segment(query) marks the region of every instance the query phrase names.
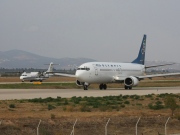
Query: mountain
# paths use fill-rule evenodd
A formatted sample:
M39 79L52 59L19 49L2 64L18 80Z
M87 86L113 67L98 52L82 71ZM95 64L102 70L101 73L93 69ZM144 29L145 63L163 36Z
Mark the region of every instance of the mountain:
M6 51L4 52L0 51L0 68L10 68L8 69L17 68L32 68L43 69L47 69L49 63L52 62L56 64L61 64L59 65L54 67L57 69L73 69L82 64L82 63L95 61L97 60L86 58L61 58L59 59L55 58L51 58L42 56L28 52L20 50L9 50L11 51ZM146 71L167 71L169 71L176 72L180 70L180 64L173 64L175 65L164 66L155 68L151 68ZM172 63L174 62L160 61L147 61L145 62L147 66L154 65L158 65L163 64ZM47 65L44 65L45 64Z
M11 51L6 51L4 52L0 51L0 68L39 68L44 69L48 68L48 66L43 64L48 64L51 62L55 63L56 64L61 64L56 68L59 69L73 69L82 64L83 63L88 62L95 61L95 60L87 58L61 58L59 59L55 58L51 58L42 56L28 52L20 50L9 50Z

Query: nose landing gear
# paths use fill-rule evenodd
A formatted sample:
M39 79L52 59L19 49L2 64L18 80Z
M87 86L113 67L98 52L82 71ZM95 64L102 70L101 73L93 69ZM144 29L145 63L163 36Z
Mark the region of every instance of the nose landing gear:
M84 90L88 90L88 86L87 85L83 85Z
M88 90L88 88L89 84L85 82L84 84L83 82L83 86L84 90Z

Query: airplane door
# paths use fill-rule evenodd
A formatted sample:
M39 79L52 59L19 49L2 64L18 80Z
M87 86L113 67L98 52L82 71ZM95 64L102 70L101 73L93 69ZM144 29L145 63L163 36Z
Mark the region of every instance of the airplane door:
M93 64L95 71L95 76L98 76L98 69L95 64Z

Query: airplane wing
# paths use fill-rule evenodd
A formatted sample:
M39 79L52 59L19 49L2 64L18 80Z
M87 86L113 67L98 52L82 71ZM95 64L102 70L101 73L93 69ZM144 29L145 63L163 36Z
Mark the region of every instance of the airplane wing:
M150 79L154 77L162 77L169 76L180 75L180 73L169 73L165 74L157 74L149 75L139 76L135 76L140 79L149 78Z
M70 74L58 73L52 73L57 76L72 77L76 77L76 75Z
M165 74L155 74L151 75L137 76L133 76L139 79L140 80L144 79L145 78L149 78L150 79L154 77L160 77L171 76L180 75L180 73L169 73ZM117 82L122 82L128 77L126 76L114 76L114 80Z

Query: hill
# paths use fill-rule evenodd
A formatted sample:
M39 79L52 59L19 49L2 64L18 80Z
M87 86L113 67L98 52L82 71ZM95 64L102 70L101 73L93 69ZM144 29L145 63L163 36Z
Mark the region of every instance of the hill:
M58 66L58 70L59 68L64 69L72 69L81 64L87 62L95 61L95 60L87 58L59 58L61 59L46 57L42 56L28 52L20 50L9 50L11 51L0 52L0 68L35 68L46 69L47 67L47 65L45 66L44 64L48 64L51 62L58 64L60 64L60 66Z

